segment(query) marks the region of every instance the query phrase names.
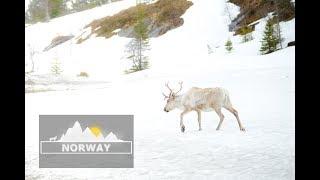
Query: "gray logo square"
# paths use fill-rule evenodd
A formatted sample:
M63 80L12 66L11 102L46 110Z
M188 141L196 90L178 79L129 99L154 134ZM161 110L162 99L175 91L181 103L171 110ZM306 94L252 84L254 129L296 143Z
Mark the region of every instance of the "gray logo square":
M39 167L42 168L133 168L134 164L133 160L134 156L133 146L134 141L133 124L133 115L39 115Z

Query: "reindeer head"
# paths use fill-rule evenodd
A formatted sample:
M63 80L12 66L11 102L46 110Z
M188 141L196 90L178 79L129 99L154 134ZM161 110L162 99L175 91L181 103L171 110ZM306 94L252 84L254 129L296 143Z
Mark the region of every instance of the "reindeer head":
M164 106L164 111L167 112L171 111L172 110L177 107L176 96L177 98L178 94L182 89L182 84L183 82L178 83L180 84L180 89L176 92L175 92L170 88L168 83L165 84L167 88L168 88L170 92L169 95L164 95L166 94L162 93L164 96L166 100L167 98L167 103L165 107Z

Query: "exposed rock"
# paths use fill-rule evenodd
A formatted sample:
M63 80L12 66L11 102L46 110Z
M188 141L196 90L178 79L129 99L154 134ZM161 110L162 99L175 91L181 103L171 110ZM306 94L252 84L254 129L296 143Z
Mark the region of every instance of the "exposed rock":
M58 36L53 39L52 40L50 45L46 47L43 51L47 51L54 47L63 43L73 38L75 36L73 35L69 35L67 36Z
M295 46L295 41L292 41L288 43L287 46L287 47L291 46Z
M295 17L295 9L293 3L290 2L290 0L279 0L277 1L277 5L274 0L268 0L270 1L262 0L230 0L230 3L233 3L240 7L240 12L236 18L232 20L231 24L229 26L229 31L236 31L243 27L244 27L255 21L256 21L266 16L271 12L275 12L279 11L279 20L282 21L287 21Z
M118 33L118 36L132 38L134 37L134 30L132 26L130 26L126 28L122 28Z
M183 25L184 21L181 17L186 11L189 7L193 5L192 1L184 0L158 0L157 2L149 4L143 4L129 8L118 13L112 16L108 16L100 19L95 20L86 26L85 25L85 29L91 26L91 33L85 37L79 38L78 43L82 42L89 38L92 34L96 34L99 37L111 38L114 34L123 37L134 38L134 27L137 21L137 13L140 7L145 11L145 17L144 21L148 28L149 37L156 37L160 36L164 34L170 30L178 27Z
M183 25L184 21L182 18L178 18L173 20L170 22L159 24L157 22L153 21L150 18L145 21L145 22L148 26L148 33L150 38L152 38L160 36L164 34L169 31L169 30L174 29L182 25ZM134 30L133 26L128 26L130 27L122 28L118 33L118 35L122 37L134 38Z
M27 79L25 82L26 85L34 85L36 83L30 79Z
M150 31L151 38L152 37L157 37L164 34L169 31L169 30L174 29L182 25L183 25L184 21L182 18L177 18L179 19L173 19L171 22L165 23L159 26L155 25L156 26L151 26L153 27Z

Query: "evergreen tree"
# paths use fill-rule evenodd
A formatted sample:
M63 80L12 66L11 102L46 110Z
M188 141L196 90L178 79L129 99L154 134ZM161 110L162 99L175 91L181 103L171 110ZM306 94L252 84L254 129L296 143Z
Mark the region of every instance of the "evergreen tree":
M61 64L57 58L55 58L52 64L51 68L51 72L56 75L58 75L62 73Z
M145 55L145 52L150 49L149 48L148 30L147 26L144 21L145 15L145 11L143 6L142 5L138 5L137 19L137 23L134 27L134 38L128 43L126 47L126 52L130 55L128 55L127 59L131 60L132 65L130 69L125 71L126 73L130 73L143 70L148 68L149 67L148 56Z
M112 2L111 0L30 0L30 3L29 3L27 12L25 14L25 22L28 23L33 23L47 21L53 18L68 14L75 12L77 12L96 7L101 5L104 4Z
M262 41L261 40L262 45L260 49L260 51L262 54L266 54L271 53L277 50L277 46L280 42L280 38L279 40L277 33L278 34L276 30L274 28L271 19L269 19L266 24Z
M60 16L62 14L64 6L63 8L63 0L48 0L48 6L49 14L50 18L54 18Z
M225 45L227 51L230 52L233 50L232 42L229 38Z
M24 19L28 22L39 22L47 21L51 19L59 16L63 14L65 10L65 5L63 0L30 0L30 4L28 6L28 11L27 11L25 16L27 17Z
M44 21L48 18L47 15L46 9L47 7L47 0L30 0L30 2L28 6L28 9L26 13L26 21L30 23L42 21Z

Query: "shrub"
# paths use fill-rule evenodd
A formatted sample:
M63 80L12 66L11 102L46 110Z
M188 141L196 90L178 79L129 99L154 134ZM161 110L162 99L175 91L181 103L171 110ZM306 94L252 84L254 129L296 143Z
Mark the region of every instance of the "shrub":
M253 27L249 26L245 26L241 28L240 27L239 34L242 35L242 42L247 42L251 40L253 40L252 34L253 30Z
M51 72L56 75L58 75L62 73L61 64L57 58L55 58L52 64L51 68Z
M232 42L229 38L225 45L226 49L229 53L233 50Z
M81 73L76 76L80 77L89 77L88 73L86 72L79 72Z

